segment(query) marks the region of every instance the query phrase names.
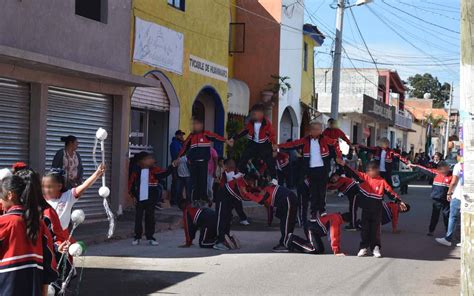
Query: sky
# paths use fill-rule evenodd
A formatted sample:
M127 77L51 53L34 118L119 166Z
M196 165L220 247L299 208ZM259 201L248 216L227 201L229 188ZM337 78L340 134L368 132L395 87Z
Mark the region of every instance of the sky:
M343 67L354 68L353 64L358 68L375 68L374 64L357 29L357 23L369 50L377 64L378 68L395 69L403 80L418 73L430 73L442 82L454 83L454 107L458 107L459 101L460 21L460 0L374 0L372 3L351 8L356 21L354 21L350 9L345 9L343 33L343 55L342 63ZM305 0L305 22L315 24L327 37L323 45L316 49L315 63L317 67L327 68L332 66L331 49L332 51L336 19L336 10L330 6L338 1L328 0ZM352 5L357 0L349 0Z

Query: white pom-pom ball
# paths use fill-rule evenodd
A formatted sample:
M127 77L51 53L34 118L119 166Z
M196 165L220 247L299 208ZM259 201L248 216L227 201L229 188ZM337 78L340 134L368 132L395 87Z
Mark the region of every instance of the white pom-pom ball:
M96 133L96 138L101 141L103 141L107 138L108 134L106 130L102 128L99 128Z
M99 192L99 196L101 196L103 198L107 198L110 194L110 189L107 187L106 186L102 186L101 188L100 186Z
M55 296L56 292L54 287L51 285L49 285L48 288L47 295L50 296Z
M70 255L74 257L78 257L82 255L83 251L84 251L81 245L77 243L73 243L75 244L70 245L68 251Z
M0 181L8 177L12 176L12 172L7 168L3 168L5 169L0 169Z
M71 219L74 225L78 225L84 222L85 218L85 214L83 210L79 209L75 209L71 214Z

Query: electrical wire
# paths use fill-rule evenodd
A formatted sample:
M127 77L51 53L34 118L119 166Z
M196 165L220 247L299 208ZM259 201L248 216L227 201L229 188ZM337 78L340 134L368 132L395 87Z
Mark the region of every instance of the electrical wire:
M349 8L352 18L355 24L360 37L362 40L367 52L372 60L377 71L379 75L380 75L377 63L374 58L368 47L366 42L360 29L354 14L352 10L352 8Z
M445 30L453 33L460 34L460 32L445 27L428 21L410 13L403 10L390 4L389 4L384 0L381 2L388 6L407 15L408 15L423 22L431 25Z
M398 1L398 3L411 7L415 8L421 11L423 11L436 15L444 17L452 20L459 21L460 21L460 19L449 16L436 12L434 12L416 5L415 5L401 1Z
M383 18L378 15L371 7L367 7L372 14L377 18L399 37L410 45L417 50L422 53L433 58L435 60L441 65L439 66L443 66L450 72L455 74L453 75L457 75L460 74L453 71L453 70L448 67L444 66L442 62L441 63L439 59L428 53L414 44L399 32L390 24Z

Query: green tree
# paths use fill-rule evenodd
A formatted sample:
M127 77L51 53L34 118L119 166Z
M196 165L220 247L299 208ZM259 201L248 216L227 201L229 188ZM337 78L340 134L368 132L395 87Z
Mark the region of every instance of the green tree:
M234 143L233 147L227 147L228 149L228 157L232 158L238 162L240 159L241 154L245 148L247 141L247 137L243 137ZM240 121L236 120L228 120L226 127L226 129L227 133L230 137L235 135L243 129L244 125L244 123Z
M441 83L438 78L433 76L429 73L423 74L417 74L408 78L409 88L409 92L410 96L422 99L425 93L430 93L433 100L433 107L438 108L444 107L444 102L448 100L451 89L451 85L447 82Z

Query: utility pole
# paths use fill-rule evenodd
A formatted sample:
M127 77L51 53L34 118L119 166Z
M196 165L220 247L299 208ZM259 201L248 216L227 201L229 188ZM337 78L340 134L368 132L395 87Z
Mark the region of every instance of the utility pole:
M332 79L331 94L332 97L331 102L331 117L335 119L339 118L338 117L339 97L340 84L341 64L342 37L343 24L343 20L345 5L345 0L338 0L336 22L335 48L333 63Z
M450 132L450 119L452 107L453 99L453 82L451 82L449 98L448 111L448 117L446 125L445 139L444 148L444 159L445 157L445 160L448 155L449 134Z

